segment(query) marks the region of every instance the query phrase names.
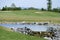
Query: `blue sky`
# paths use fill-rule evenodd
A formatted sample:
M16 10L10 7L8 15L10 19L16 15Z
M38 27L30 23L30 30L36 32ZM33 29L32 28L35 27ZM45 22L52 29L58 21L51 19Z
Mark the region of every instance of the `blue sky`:
M12 3L16 3L15 4L18 8L19 6L22 7L30 7L41 8L45 8L46 10L47 6L47 0L0 0L0 8L1 8L6 5L9 6L11 6ZM55 8L60 7L60 0L52 0L52 8Z

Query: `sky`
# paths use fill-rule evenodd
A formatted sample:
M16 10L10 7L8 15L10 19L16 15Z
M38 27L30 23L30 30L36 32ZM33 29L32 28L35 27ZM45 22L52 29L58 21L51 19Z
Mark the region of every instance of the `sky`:
M18 7L25 7L23 8L30 7L41 8L45 8L46 10L47 6L47 0L0 0L0 8L2 8L2 7L7 5L8 7L11 6L12 2L13 3ZM60 8L60 0L52 0L52 8Z

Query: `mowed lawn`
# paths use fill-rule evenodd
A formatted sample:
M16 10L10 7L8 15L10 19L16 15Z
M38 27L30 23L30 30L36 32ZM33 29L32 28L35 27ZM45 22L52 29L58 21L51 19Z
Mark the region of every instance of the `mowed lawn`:
M21 34L16 32L12 32L4 29L4 28L0 26L0 40L46 40L44 38L36 37L28 35Z
M53 22L56 23L60 23L60 13L52 12L45 11L33 10L22 10L20 11L0 11L0 21L12 21L17 22L21 21L32 22L46 22L51 21L53 24Z

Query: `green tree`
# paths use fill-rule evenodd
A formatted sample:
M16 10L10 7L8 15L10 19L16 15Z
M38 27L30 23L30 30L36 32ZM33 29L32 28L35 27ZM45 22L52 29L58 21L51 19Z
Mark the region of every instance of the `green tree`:
M8 7L6 6L2 8L3 12L5 10L8 10Z
M46 9L42 8L41 7L41 11L46 11Z
M3 6L2 11L6 10L5 6L4 8Z
M40 10L38 9L33 7L29 7L31 8L28 8L28 10Z
M52 5L50 4L52 4L51 1L52 0L46 0L48 1L47 5L48 9L47 7L48 11L52 11L51 10Z
M55 12L59 12L60 14L60 8L53 8L53 10L51 11Z

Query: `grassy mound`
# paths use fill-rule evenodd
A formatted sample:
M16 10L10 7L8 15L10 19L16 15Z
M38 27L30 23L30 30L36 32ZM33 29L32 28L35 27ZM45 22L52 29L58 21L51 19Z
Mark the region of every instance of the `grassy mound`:
M44 40L46 39L35 37L27 35L25 35L15 32L13 32L5 30L1 27L0 28L0 40Z

